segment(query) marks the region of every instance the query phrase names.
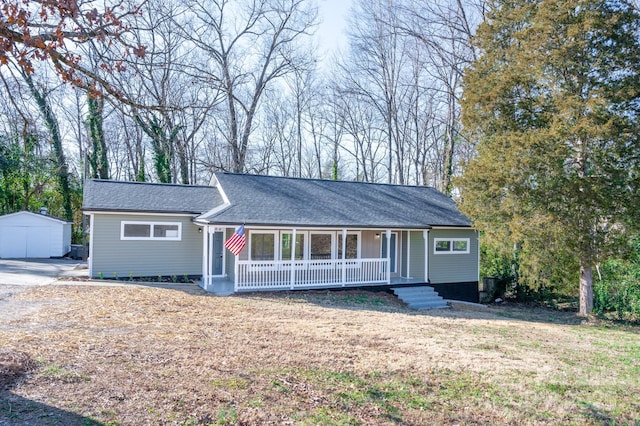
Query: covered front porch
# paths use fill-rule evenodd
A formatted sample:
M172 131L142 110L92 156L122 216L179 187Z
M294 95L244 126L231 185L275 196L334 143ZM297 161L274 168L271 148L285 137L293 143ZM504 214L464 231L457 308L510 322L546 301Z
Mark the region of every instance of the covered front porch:
M203 277L200 285L206 290L220 295L246 291L287 290L392 285L407 283L423 283L426 279L426 249L428 230L358 229L300 228L280 229L253 227L245 229L246 246L237 257L223 247L224 241L230 237L236 227L204 226L203 255ZM412 234L414 245L424 249L419 254L421 267L418 277L409 272L417 267L409 268Z
M371 283L343 284L327 285L298 286L293 289L296 290L334 289L346 288L351 288L370 287L407 285L424 284L424 280L400 277L395 277L390 279L390 283ZM228 296L238 292L235 289L235 282L227 278L216 279L209 283L205 289L203 281L198 284L209 292L219 296ZM261 288L246 289L243 291L285 291L292 289L288 286L274 287L273 285Z

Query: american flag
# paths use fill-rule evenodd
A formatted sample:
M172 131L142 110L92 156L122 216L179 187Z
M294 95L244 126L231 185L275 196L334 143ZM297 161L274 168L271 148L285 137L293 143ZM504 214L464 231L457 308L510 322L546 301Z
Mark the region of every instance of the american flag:
M233 234L225 243L225 247L235 255L239 255L246 243L246 241L244 229L244 225L239 226Z

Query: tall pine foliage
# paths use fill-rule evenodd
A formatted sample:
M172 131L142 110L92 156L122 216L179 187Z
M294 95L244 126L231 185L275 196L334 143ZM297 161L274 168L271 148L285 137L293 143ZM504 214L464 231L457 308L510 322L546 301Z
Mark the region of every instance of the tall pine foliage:
M463 199L461 207L485 233L487 243L518 251L520 279L532 286L580 286L580 313L589 314L593 305L593 267L612 255L618 256L631 229L639 225L640 159L639 127L640 91L640 18L631 4L625 1L591 0L508 0L492 2L486 21L479 27L476 42L481 54L466 73L463 102L463 123L467 132L476 141L477 156L466 164L463 177L457 181Z

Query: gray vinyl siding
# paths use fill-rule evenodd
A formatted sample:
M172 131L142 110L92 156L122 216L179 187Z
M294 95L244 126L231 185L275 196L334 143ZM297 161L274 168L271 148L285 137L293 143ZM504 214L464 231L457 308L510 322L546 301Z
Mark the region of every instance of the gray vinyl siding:
M478 236L476 231L467 229L450 229L442 230L434 229L429 232L429 243L428 247L429 253L429 277L431 283L454 283L478 281ZM469 238L470 250L469 254L434 254L434 240L437 238Z
M185 216L131 215L95 214L91 231L92 247L91 259L93 277L98 277L100 273L105 277L113 277L115 272L120 277L137 276L202 275L202 235L199 231L199 227L193 224L190 217ZM172 241L150 240L146 241L128 240L121 240L121 221L176 222L182 222L182 237L180 241Z
M376 232L379 236L380 232L372 231L368 231L366 230L361 232L362 241L361 246L361 258L380 258L381 254L381 248L380 237L376 238Z
M410 247L410 266L409 264L410 272L410 276L416 279L424 279L425 273L425 241L422 231L410 231L410 239L409 243Z

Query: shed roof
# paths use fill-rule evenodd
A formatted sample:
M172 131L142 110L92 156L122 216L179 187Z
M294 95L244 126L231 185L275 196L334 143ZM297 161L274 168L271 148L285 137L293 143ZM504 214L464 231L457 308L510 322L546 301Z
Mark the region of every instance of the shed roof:
M218 212L202 215L198 219L209 223L232 224L242 223L269 226L305 226L379 228L426 228L438 226L470 227L472 222L458 210L454 201L435 189L423 186L406 186L385 184L278 177L225 173L217 173L214 179L229 199L230 206Z
M215 187L208 186L148 183L102 180L90 180L85 183L83 205L83 211L101 211L171 213L202 214L223 203L220 193Z
M46 214L38 213L27 211L21 211L12 213L0 216L0 221L11 217L22 216L32 216L38 219L45 219L54 222L62 224L68 224L73 223L61 218L54 216Z

